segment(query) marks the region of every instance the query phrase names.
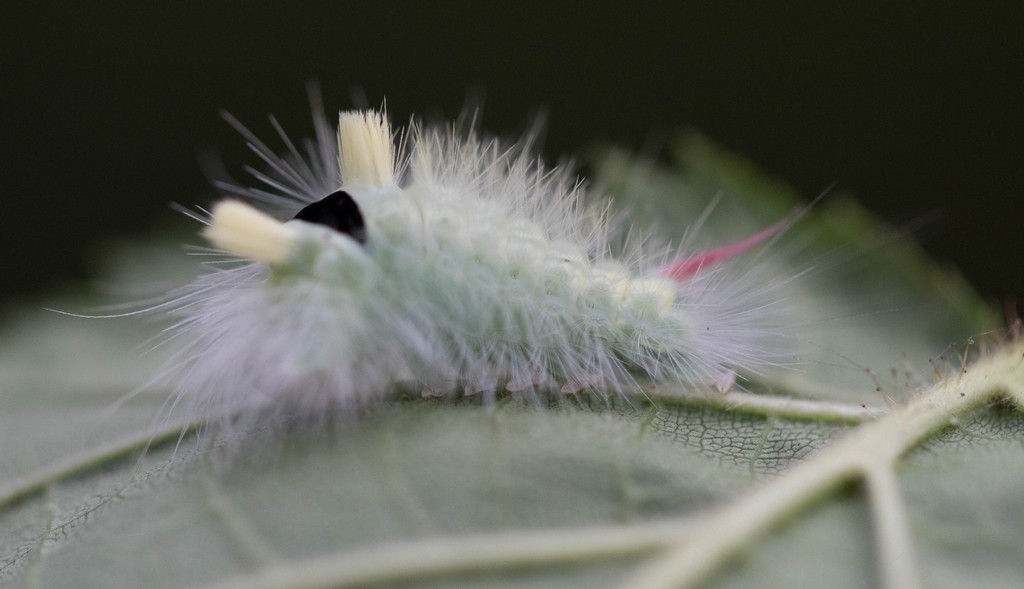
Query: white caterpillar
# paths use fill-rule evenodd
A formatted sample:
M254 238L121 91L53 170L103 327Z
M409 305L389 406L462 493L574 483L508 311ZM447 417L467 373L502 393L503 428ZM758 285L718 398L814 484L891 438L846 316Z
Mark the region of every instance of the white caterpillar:
M204 415L222 415L250 407L289 405L317 409L357 407L379 400L397 385L411 383L432 395L481 394L489 401L501 390L528 397L540 391L615 393L637 390L637 374L659 383L729 386L735 370L755 370L779 362L780 315L772 310L773 297L754 274L728 275L712 263L738 254L777 232L781 224L739 243L675 262L640 245L614 256L609 218L582 204L579 187L564 171L543 169L525 150L503 150L499 144L440 130L411 129L396 152L386 117L376 112L342 112L337 135L321 117L306 160L285 138L291 154L280 159L249 134L250 143L274 171L261 178L273 191L234 187L236 194L260 201L270 215L238 200L224 200L212 210L205 235L216 248L242 262L203 274L174 305L176 336L188 341L177 360L179 400L186 398Z

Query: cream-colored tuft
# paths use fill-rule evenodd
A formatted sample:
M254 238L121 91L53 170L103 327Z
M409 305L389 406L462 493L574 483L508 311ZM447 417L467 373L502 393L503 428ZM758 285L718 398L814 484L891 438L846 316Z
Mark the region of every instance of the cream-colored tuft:
M212 211L212 222L202 234L217 247L243 257L268 263L281 263L286 261L293 251L296 240L294 230L273 218L240 201L226 200L217 204Z
M390 126L383 113L375 111L347 111L340 114L338 135L339 147L339 162L343 184L366 184L380 187L394 184L394 170L393 145Z

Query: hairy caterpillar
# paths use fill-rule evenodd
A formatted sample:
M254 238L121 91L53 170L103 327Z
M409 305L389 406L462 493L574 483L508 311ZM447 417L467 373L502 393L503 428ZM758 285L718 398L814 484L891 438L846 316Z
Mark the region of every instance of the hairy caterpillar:
M308 409L353 408L381 399L398 384L411 384L432 395L479 395L489 402L503 390L527 399L541 391L617 393L637 390L636 375L661 383L730 388L736 370L755 370L781 362L778 336L784 328L775 296L755 273L730 274L715 263L738 255L780 232L783 222L735 244L689 256L654 248L640 239L616 239L619 228L604 209L584 205L579 184L564 171L544 169L529 152L448 130L412 128L397 142L382 112L342 112L336 132L322 115L316 116L316 140L307 143L305 157L278 127L289 153L281 158L238 125L272 173L257 175L266 189L223 184L221 188L260 205L263 211L234 198L219 202L210 213L204 235L229 261L198 278L171 306L175 336L187 342L174 361L179 395L203 415L224 415L249 407L300 406Z

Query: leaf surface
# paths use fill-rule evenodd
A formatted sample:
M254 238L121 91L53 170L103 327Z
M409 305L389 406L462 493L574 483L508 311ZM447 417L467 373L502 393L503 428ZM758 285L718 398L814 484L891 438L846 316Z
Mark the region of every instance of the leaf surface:
M1024 389L1019 350L1008 342L963 373L948 345L992 327L992 317L964 286L844 202L819 205L777 246L784 254L778 272L800 273L810 262L828 268L792 293L808 324L806 363L724 396L651 390L651 399L618 399L612 404L566 399L544 408L404 399L326 431L189 432L181 439L157 420L168 394L153 386L118 404L156 374L168 351L145 344L162 327L136 318L89 320L30 310L5 321L0 342L0 585L14 587L295 587L383 586L424 587L631 587L641 579L659 579L665 586L754 587L897 587L904 580L926 587L1017 587L1024 573L1024 452L1024 420L1017 409ZM653 219L669 237L701 213L711 193L722 193L721 203L698 236L709 243L739 238L781 218L796 206L791 192L705 142L689 139L675 169L640 164L614 152L602 161L600 182L616 193L628 194L636 220ZM112 264L111 283L174 283L192 273L191 260L162 244L132 251ZM45 304L78 313L96 301L78 296ZM808 399L808 412L786 401L793 396ZM689 559L696 563L665 577L663 572Z

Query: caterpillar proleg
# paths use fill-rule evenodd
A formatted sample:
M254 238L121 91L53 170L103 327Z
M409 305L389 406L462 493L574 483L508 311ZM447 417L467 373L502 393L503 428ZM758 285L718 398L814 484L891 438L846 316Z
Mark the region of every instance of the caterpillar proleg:
M782 361L784 322L775 293L754 274L729 272L723 262L765 243L785 226L782 222L742 241L694 255L671 255L640 240L616 240L620 229L605 207L586 205L581 186L566 170L544 168L526 148L504 147L500 142L414 124L402 134L394 133L382 111L341 112L337 129L318 115L317 134L304 155L282 134L289 153L280 157L243 129L251 145L271 168L260 189L221 184L232 196L213 207L203 236L232 262L201 275L173 305L176 337L186 341L173 366L180 397L204 415L223 415L250 408L288 404L313 409L357 408L380 400L400 384L437 396L480 395L487 403L503 392L528 399L540 393L615 395L638 390L637 378L687 387L731 387L737 371L754 371Z

